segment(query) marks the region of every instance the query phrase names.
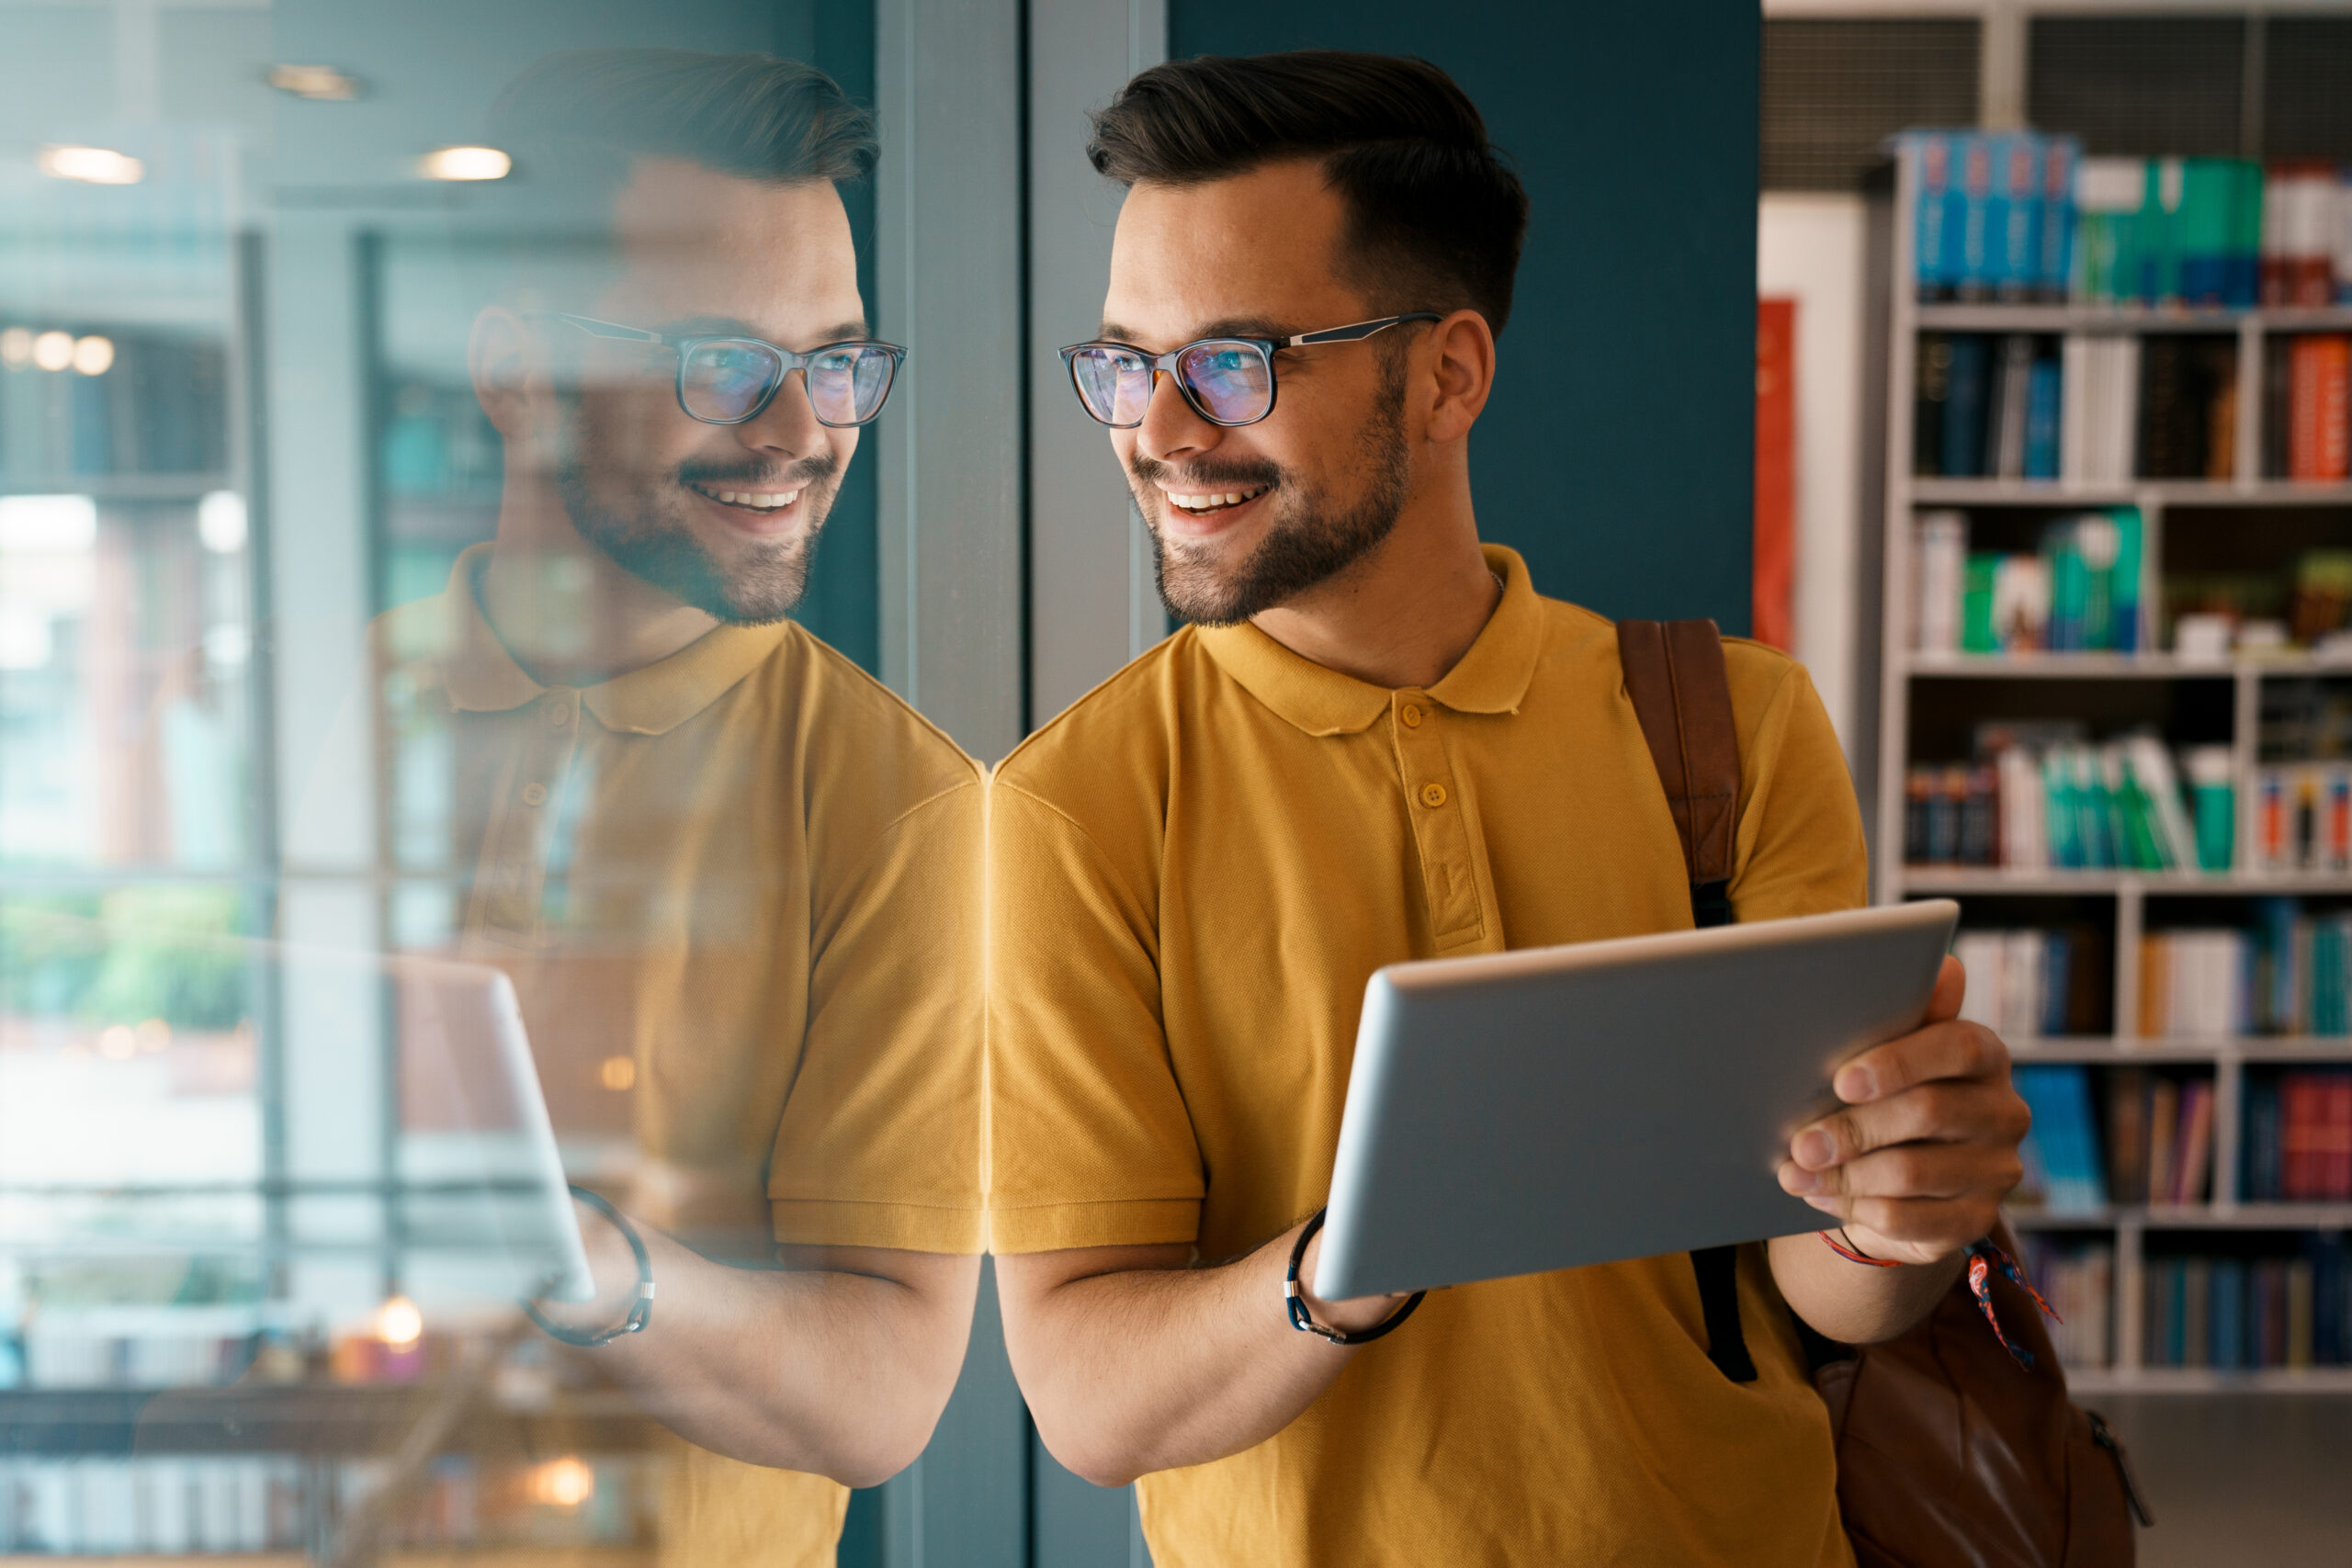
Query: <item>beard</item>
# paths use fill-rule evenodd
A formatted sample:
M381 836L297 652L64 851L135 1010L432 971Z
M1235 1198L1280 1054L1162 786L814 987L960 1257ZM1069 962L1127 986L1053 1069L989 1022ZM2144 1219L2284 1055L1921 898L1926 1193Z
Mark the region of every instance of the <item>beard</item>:
M587 455L613 448L599 440L581 399L570 398L555 478L570 520L580 536L623 570L729 625L770 625L787 618L803 596L819 535L838 490L840 463L831 452L788 464L686 462L663 480L650 480L622 469L595 467ZM733 563L722 562L696 536L687 516L685 487L787 489L800 487L803 525L789 536L774 540L745 540Z
M1260 541L1238 564L1222 572L1207 559L1167 540L1147 508L1142 508L1152 536L1156 581L1164 604L1180 620L1209 626L1238 624L1345 571L1385 541L1400 517L1408 493L1409 465L1402 418L1406 367L1401 357L1386 362L1372 413L1355 439L1355 468L1364 479L1362 492L1344 505L1271 459L1184 463L1181 472L1186 484L1209 492L1267 486L1264 498L1274 509L1273 519ZM1138 502L1177 470L1136 452L1128 464Z

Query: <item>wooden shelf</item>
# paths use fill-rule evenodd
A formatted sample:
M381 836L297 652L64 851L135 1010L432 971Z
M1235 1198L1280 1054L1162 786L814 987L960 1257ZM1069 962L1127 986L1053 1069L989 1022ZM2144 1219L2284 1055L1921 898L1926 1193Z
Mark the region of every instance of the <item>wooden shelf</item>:
M44 1454L143 1454L287 1452L379 1458L391 1451L420 1418L433 1395L425 1385L303 1385L169 1389L20 1389L0 1393L0 1424L21 1451ZM489 1403L464 1419L454 1448L470 1452L637 1451L654 1441L655 1424L624 1395L573 1393L562 1396L544 1410L521 1410Z
M1890 875L1901 894L2099 896L2127 892L2148 896L2240 897L2263 894L2352 895L2352 874L2336 873L2162 872L2060 869L2019 871L1998 867L1905 867Z
M2157 308L2139 306L2055 303L1950 303L1917 305L1916 324L1920 331L1960 332L2233 333L2248 324L2266 331L2352 330L2352 307Z
M87 496L101 503L150 502L192 502L213 491L240 490L237 480L226 473L191 474L122 474L0 477L0 495L38 495L68 494Z
M2168 507L2274 505L2352 506L2352 484L2267 479L2214 480L2141 479L2120 483L2088 485L2053 479L1913 477L1899 481L1914 506L1984 507L1988 506L2085 507L2160 504Z

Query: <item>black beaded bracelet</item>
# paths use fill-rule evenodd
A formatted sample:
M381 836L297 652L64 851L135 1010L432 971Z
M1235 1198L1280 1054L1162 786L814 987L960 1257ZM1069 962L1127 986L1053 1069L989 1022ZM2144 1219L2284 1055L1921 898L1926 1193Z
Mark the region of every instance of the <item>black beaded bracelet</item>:
M1392 1332L1417 1310L1427 1292L1416 1292L1385 1320L1366 1330L1352 1332L1338 1330L1316 1322L1307 1308L1299 1280L1303 1258L1309 1242L1324 1224L1329 1210L1320 1208L1307 1220L1291 1251L1285 1280L1285 1305L1291 1325L1297 1331L1314 1334L1337 1346L1353 1346L1370 1343Z
M526 1300L522 1304L526 1315L544 1333L564 1344L585 1348L598 1348L622 1337L642 1331L647 1325L655 1291L649 1252L639 1235L605 1198L575 1183L568 1188L571 1195L604 1214L621 1233L632 1250L638 1271L638 1287L621 1324L603 1330L580 1330L557 1323L542 1312L535 1301Z

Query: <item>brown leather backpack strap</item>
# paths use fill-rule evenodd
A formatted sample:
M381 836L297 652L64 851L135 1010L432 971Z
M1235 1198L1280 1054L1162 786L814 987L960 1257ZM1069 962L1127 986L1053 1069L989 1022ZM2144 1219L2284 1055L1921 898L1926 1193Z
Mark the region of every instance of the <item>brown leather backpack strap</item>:
M1707 927L1731 923L1728 885L1732 865L1733 829L1740 780L1737 739L1718 627L1712 619L1667 622L1631 620L1618 622L1619 646L1627 691L1665 790L1685 858L1694 925ZM1746 1347L1737 1295L1736 1247L1727 1245L1692 1250L1690 1254L1711 1359L1731 1382L1753 1382L1758 1374Z
M1718 627L1711 619L1668 622L1622 620L1617 628L1626 689L1645 734L1683 848L1698 925L1728 923L1727 886L1732 869L1735 821L1741 776L1736 734Z

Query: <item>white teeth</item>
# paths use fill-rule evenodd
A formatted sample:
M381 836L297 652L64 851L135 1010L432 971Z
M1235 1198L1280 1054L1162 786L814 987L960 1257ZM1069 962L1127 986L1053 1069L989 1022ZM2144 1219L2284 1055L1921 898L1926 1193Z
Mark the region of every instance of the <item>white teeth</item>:
M1170 503L1184 510L1202 511L1222 506L1237 505L1263 492L1265 487L1260 486L1243 491L1209 494L1181 494L1168 491Z
M779 510L797 501L802 491L763 493L707 489L697 486L699 491L722 503L763 510Z

